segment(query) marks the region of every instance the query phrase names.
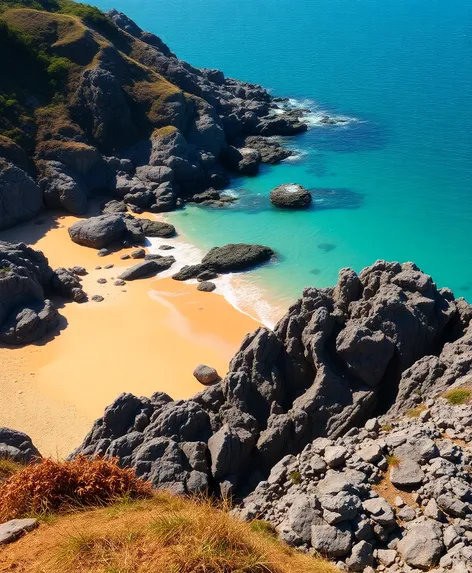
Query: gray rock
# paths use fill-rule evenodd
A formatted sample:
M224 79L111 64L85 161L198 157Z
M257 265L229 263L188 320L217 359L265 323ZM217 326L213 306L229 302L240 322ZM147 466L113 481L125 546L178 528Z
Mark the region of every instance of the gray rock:
M313 525L311 535L311 544L313 548L321 554L329 558L333 558L342 557L346 555L350 552L352 544L352 532L347 524L343 524L338 526L322 525Z
M243 244L229 244L222 247L216 247L210 250L202 260L202 265L211 270L224 273L245 270L268 261L275 253L268 247L257 245Z
M390 527L394 526L396 522L395 519L395 515L393 510L389 503L383 498L377 498L369 499L361 503L364 509L378 525Z
M42 194L40 188L28 174L18 167L0 158L0 229L6 229L19 223L33 218L42 209Z
M30 531L39 526L38 520L32 518L30 519L17 519L9 521L0 525L0 545L8 544L14 541L26 533Z
M437 499L437 503L442 510L449 515L455 517L465 517L468 512L466 504L459 499L455 499L451 496L446 494L447 495L440 495Z
M346 561L346 563L351 571L364 571L366 567L369 567L373 565L374 558L373 557L373 548L371 544L365 541L360 541L352 547L351 554Z
M197 287L198 292L199 291L206 292L213 292L216 288L216 287L215 283L208 281L203 281L202 283L201 281Z
M135 250L130 253L131 258L136 259L144 259L146 254L146 253L145 249L141 248Z
M119 279L127 281L130 281L155 275L156 274L170 267L172 263L169 264L162 259L158 261L153 260L140 262L133 266L128 268L119 275Z
M442 538L441 528L434 522L430 521L425 522L412 525L406 534L398 544L398 551L406 563L413 567L426 570L431 568L437 564L444 548Z
M323 515L325 520L331 525L334 525L343 521L351 520L355 518L361 508L361 500L357 496L349 494L345 491L341 491L335 495L325 495L320 497L319 500L324 511Z
M377 558L381 564L387 567L389 567L394 564L397 556L397 552L395 550L389 549L378 549L377 552Z
M328 446L325 451L324 458L327 464L331 467L336 467L344 464L347 454L347 449L341 446Z
M107 214L78 221L69 228L69 235L74 242L84 246L101 249L119 240L126 231L126 226L123 217L118 214Z
M382 456L382 450L380 446L375 442L371 442L360 449L357 453L365 462L372 463L378 462Z
M270 196L270 200L273 205L284 208L295 209L307 208L312 203L312 197L310 192L300 185L293 183L287 184L280 185L271 191Z
M240 471L241 467L248 462L249 455L255 444L255 438L251 433L243 429L237 428L232 428L226 424L208 440L208 446L212 462L211 467L212 474L216 479L220 479L237 471Z
M390 470L390 478L393 484L400 489L418 486L423 482L425 476L423 471L417 462L409 459L402 460Z
M15 462L26 463L31 463L36 458L40 458L41 454L34 445L30 437L26 434L22 432L3 427L0 427L0 458L8 458Z

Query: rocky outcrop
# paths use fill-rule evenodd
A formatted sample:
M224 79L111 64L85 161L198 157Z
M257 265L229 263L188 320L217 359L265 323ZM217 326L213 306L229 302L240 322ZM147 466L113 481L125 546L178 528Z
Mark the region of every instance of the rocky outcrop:
M292 183L290 184L282 184L272 190L270 194L270 200L272 204L278 207L290 209L301 209L309 207L312 201L311 193L306 189L300 185Z
M104 418L98 420L77 453L115 455L151 480L155 486L171 487L180 491L194 491L204 485L223 493L251 491L285 455L298 454L318 436L335 440L373 416L395 409L403 413L411 403L399 392L402 376L424 357L445 347L445 343L457 344L468 336L470 316L462 300L455 300L450 291L437 288L432 279L411 263L400 264L378 261L358 274L349 269L342 269L337 286L329 289L306 288L302 297L272 331L262 327L247 337L231 362L229 372L222 382L205 390L189 401L174 401L160 393L149 399L123 395L106 412ZM188 442L203 442L197 446L209 454L207 465L198 466L205 477L196 481L195 470L182 449ZM347 457L337 450L330 453L329 462L334 470ZM433 396L444 389L431 383L427 395ZM197 265L191 274L196 276L204 270Z
M55 306L48 297L55 294L66 299L81 302L87 298L76 275L66 269L60 268L55 271L51 269L46 258L40 251L36 251L21 243L15 244L0 241L0 342L11 345L20 345L32 343L43 338L48 334L56 330L59 324L59 315Z
M111 245L118 245L124 241L132 243L140 243L144 242L145 236L154 237L172 237L175 233L175 228L170 224L162 222L145 219L137 219L131 216L120 212L108 212L101 215L78 221L69 227L69 233L71 240L78 244L97 249L102 249Z
M77 215L83 215L88 210L88 194L87 187L82 178L73 171L57 161L45 161L42 165L42 171L43 177L40 181L46 207L52 209L57 209L62 208L68 212Z
M452 406L444 398L428 399L421 411L386 425L384 419L369 419L364 427L354 428L338 439L317 438L297 455L287 455L274 466L267 479L262 481L233 513L245 519L265 519L274 525L284 541L308 551L315 550L336 561L341 570L373 572L372 568L393 573L428 570L468 572L472 566L472 476L468 468L472 460L472 451L461 443L470 443L472 436L472 405ZM397 477L401 474L409 478L398 482Z
M8 228L14 225L28 220L35 216L41 209L43 205L41 190L34 180L22 169L0 158L0 230Z
M0 427L0 459L5 458L9 459L15 462L24 463L30 463L36 458L42 457L40 453L33 443L30 437L26 434L22 432L3 427Z
M239 243L237 244L230 244L220 247L214 247L203 257L202 262L203 267L212 271L225 273L250 269L255 266L269 261L275 254L269 247Z

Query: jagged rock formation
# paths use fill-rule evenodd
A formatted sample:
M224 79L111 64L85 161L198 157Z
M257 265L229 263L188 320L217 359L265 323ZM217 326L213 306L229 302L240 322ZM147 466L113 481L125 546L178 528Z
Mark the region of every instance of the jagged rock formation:
M157 212L170 211L206 189L223 189L229 182L225 168L243 174L257 174L260 162L276 163L291 154L268 137L276 135L294 135L307 129L302 110L281 109L263 87L227 78L218 70L198 69L178 59L158 37L143 31L125 15L113 10L107 16L94 8L75 10L75 4L59 1L44 3L44 11L33 10L19 1L0 14L2 49L11 54L0 71L0 95L15 103L0 121L0 230L30 218L43 207L64 210L77 215L86 214L89 196L100 193L121 200L132 208ZM19 141L19 146L10 137L13 132ZM18 30L29 38L27 45ZM218 206L224 206L224 201L218 196Z
M379 261L358 274L349 269L342 269L337 286L327 289L306 288L302 297L272 331L264 327L247 336L231 363L229 371L222 383L209 388L188 401L175 401L160 392L147 399L124 394L106 410L104 417L97 421L77 453L114 455L157 486L171 487L179 491L198 491L209 487L224 493L250 491L283 456L300 452L314 439L321 436L336 439L373 416L390 411L396 415L418 401L433 396L448 386L461 383L461 353L470 335L470 306L446 289L438 289L432 280L411 263L400 264ZM448 377L425 375L425 382L419 388L406 381L419 365L448 348L447 343L456 348L457 364L449 366ZM447 351L450 361L455 353Z
M373 572L372 566L393 573L429 570L437 566L436 572L451 571L465 573L472 568L472 450L462 444L472 439L472 405L452 406L443 398L427 400L423 408L388 425L381 425L382 420L370 419L363 428L354 428L338 439L318 438L306 446L298 456L288 455L274 466L267 480L260 482L256 489L233 513L245 519L265 519L275 525L282 539L307 551L317 551L337 561L340 570Z
M21 243L15 244L0 241L0 341L7 344L16 345L21 345L30 343L40 339L57 328L59 323L59 316L56 308L48 297L55 293L69 300L74 300L78 302L85 300L86 296L81 287L78 277L71 272L61 268L54 271L50 267L46 258L40 251L36 251Z

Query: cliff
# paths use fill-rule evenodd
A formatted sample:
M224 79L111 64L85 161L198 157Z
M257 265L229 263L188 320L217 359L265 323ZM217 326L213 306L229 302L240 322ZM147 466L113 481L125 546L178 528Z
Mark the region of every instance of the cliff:
M238 173L256 174L261 160L275 164L290 153L266 138L273 135L293 135L306 130L301 111L282 111L267 91L259 86L227 78L218 70L198 69L178 59L157 36L143 31L125 15L114 11L104 14L95 8L65 0L2 0L0 4L0 49L5 56L0 64L0 230L30 218L43 208L61 208L73 214L85 214L89 196L100 194L123 200L135 210L170 211L199 191L224 188L228 182L227 169Z

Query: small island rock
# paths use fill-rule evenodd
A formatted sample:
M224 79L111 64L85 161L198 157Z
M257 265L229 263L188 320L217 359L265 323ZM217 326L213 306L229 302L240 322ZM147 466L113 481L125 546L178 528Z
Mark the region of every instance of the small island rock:
M278 207L292 209L299 209L306 208L312 203L312 197L310 192L305 188L300 185L293 183L287 184L280 185L272 190L270 194L270 200L272 204Z

